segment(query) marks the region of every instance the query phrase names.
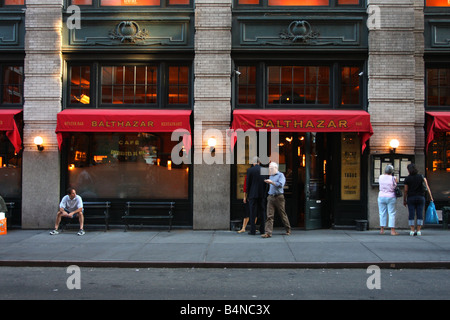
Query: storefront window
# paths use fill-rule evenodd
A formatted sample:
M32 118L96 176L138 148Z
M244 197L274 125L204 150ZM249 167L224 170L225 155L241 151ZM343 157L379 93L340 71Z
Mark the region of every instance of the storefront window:
M4 65L0 66L2 70L1 87L2 87L1 94L1 104L23 104L23 66L13 65L15 66L8 65Z
M245 105L256 105L256 66L238 66L239 76L237 77L238 85L238 104Z
M189 168L186 164L176 165L171 162L171 151L178 142L171 141L171 133L99 133L95 134L81 133L71 134L68 159L68 171L69 185L76 188L78 193L85 199L105 198L110 199L188 199L188 184Z
M359 75L360 71L360 67L342 67L341 72L341 104L344 105L360 105L360 77Z
M448 181L450 181L450 132L446 132L438 135L432 142L429 147L427 155L427 178L435 201L441 201L447 204L450 198L450 190Z
M450 106L450 68L427 68L427 106Z
M268 68L268 104L289 104L293 105L312 104L316 105L320 104L325 105L330 104L330 68L325 66L272 66Z
M446 0L426 0L426 6L429 7L450 7L450 1Z
M102 94L102 104L155 104L157 100L157 66L104 66L102 69L101 90Z
M20 155L15 154L13 145L12 145L4 132L0 132L0 195L4 198L21 198L21 164L22 160Z

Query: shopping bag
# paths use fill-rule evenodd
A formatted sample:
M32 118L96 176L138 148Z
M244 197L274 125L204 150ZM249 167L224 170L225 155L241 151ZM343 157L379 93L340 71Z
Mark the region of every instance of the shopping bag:
M6 235L7 233L7 220L5 217L4 219L0 219L0 235Z
M437 214L434 203L435 202L431 201L426 211L425 222L427 224L439 224L439 222Z

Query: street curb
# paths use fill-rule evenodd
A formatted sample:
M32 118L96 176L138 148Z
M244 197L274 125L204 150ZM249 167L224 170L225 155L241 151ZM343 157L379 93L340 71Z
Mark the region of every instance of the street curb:
M381 269L450 269L450 261L427 261L405 262L382 262L378 261L368 262L178 262L156 261L149 262L145 261L58 261L33 260L4 260L0 262L0 267L66 267L72 265L76 265L80 267L113 268L206 268L266 269L366 269L370 266L376 265Z

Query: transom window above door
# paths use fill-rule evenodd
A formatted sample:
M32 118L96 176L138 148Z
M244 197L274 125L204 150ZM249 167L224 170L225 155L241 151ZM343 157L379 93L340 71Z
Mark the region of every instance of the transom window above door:
M295 6L299 7L318 6L346 6L350 5L357 6L361 5L362 0L236 0L238 5L248 5L269 6L267 7L276 6L291 6L291 7Z
M86 6L105 7L134 6L141 6L139 7L148 6L152 7L159 6L157 7L176 6L187 6L191 5L191 0L72 0L70 4L75 5Z

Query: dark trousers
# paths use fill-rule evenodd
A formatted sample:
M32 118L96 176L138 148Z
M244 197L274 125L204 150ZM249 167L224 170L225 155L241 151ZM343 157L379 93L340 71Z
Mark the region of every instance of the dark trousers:
M423 225L423 215L425 204L425 197L423 196L408 196L407 201L408 210L409 214L409 221L408 221L410 226L414 226L414 220L417 213L417 225Z
M262 235L265 231L266 208L266 202L264 198L251 198L249 200L250 216L249 220L250 224L250 234L254 234L256 233L256 229L255 218L257 218L260 225L259 229Z

